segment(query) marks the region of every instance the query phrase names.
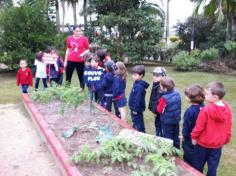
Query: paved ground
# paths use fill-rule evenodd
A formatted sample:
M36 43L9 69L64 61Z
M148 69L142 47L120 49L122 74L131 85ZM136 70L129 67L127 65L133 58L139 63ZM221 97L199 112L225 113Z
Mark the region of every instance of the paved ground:
M33 123L26 113L22 108L23 106L19 104L11 104L1 105L0 103L0 176L62 176L60 171L56 165L55 161L42 139L39 135Z

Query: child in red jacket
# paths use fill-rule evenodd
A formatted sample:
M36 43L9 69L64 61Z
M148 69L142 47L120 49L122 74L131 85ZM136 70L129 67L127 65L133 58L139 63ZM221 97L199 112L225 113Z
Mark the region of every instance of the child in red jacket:
M27 61L25 60L20 60L20 68L17 73L17 86L21 85L22 89L22 93L28 93L28 87L33 85L33 75L30 69L30 68L27 67Z
M208 84L205 90L205 98L208 103L208 105L203 108L200 112L196 121L196 125L192 131L191 135L193 144L196 144L194 151L193 160L193 166L202 173L206 161L208 166L208 171L207 176L216 176L217 169L221 156L222 146L226 144L230 141L232 132L232 113L230 107L223 99L224 95L225 95L225 91L223 83L219 82L213 82Z

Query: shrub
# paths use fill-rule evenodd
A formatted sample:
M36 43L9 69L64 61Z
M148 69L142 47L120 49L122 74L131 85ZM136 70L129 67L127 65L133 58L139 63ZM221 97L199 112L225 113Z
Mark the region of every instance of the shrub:
M161 59L164 61L171 62L173 57L179 52L178 45L177 43L173 43L169 44L170 45L164 47L162 50L162 55Z
M169 40L174 43L176 42L180 42L178 41L180 40L178 36L171 36L170 35Z
M191 55L187 54L189 53L185 51L182 51L180 52L176 55L173 57L173 63L175 66L177 70L186 71L190 71L197 68L198 67L200 63L199 59L195 58Z
M41 1L37 1L37 3L31 6L26 2L23 3L18 6L14 6L6 9L0 14L0 50L6 53L4 63L8 65L12 70L18 65L19 59L23 58L27 59L29 64L32 65L34 60L34 55L37 51L45 49L48 45L53 45L53 40L56 34L55 24L49 21L47 17L46 12L44 14L44 7Z
M226 44L225 42L224 46L229 54L230 55L234 57L236 57L236 42L232 41L226 41Z
M217 59L219 56L219 50L215 48L209 48L211 49L204 50L201 54L201 59L203 59L203 61L212 60Z

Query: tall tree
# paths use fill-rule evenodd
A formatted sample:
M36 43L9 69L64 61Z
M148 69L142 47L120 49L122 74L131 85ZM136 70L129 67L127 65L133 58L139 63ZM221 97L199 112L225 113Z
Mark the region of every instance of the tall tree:
M76 27L77 23L77 8L76 7L79 2L79 0L66 0L68 4L68 5L72 5L73 11L74 24Z
M204 14L208 16L214 16L216 13L218 21L223 21L223 20L226 15L227 25L227 39L232 39L236 40L236 1L234 0L208 0L210 1L202 0L191 0L191 1L196 3L196 8L195 12L198 13L199 9L203 6Z
M64 32L65 22L65 0L61 0L62 14L62 32Z
M13 6L13 1L11 0L0 0L0 11L5 8L8 7Z

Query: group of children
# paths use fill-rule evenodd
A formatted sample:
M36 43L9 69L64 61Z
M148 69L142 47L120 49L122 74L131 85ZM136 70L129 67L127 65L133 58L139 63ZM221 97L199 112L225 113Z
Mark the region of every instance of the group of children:
M162 67L158 67L153 70L153 82L148 109L155 115L155 121L156 135L173 140L173 144L176 148L180 148L180 142L181 140L184 153L184 160L189 164L201 172L203 172L204 165L207 163L208 167L208 176L216 176L217 170L221 155L222 146L230 142L232 130L232 113L230 107L223 99L225 92L224 84L220 82L213 82L208 84L205 89L197 84L187 87L184 92L186 100L190 105L186 110L184 114L183 121L182 135L180 135L179 124L181 120L181 95L175 88L175 83L173 79L166 76L166 70ZM125 94L127 75L127 70L124 64L120 62L115 63L110 60L104 63L106 72L95 92L103 92L103 98L105 97L101 104L109 111L111 111L112 101L114 104L116 115L123 120L125 120L125 108L127 101ZM143 80L145 74L145 69L143 65L136 65L131 69L133 84L129 97L128 103L133 124L133 128L141 132L145 132L145 126L143 114L146 108L145 103L145 99L146 91L150 84ZM206 100L207 105L203 104Z
M41 52L36 53L35 58L34 64L35 68L35 90L37 90L39 86L40 79L41 79L43 84L43 88L47 88L48 87L47 83L52 84L52 82L54 82L60 85L62 85L63 80L64 64L63 60L60 56L57 50L53 47L47 47L47 49L43 52L39 51ZM20 68L17 73L17 86L21 85L22 89L22 93L28 93L28 88L29 86L33 86L33 74L31 70L27 65L27 61L25 59L21 59L23 60L20 60ZM58 56L53 64L49 64L44 62L43 57L44 53L49 54L54 54Z
M173 79L167 76L165 68L161 67L157 67L152 71L153 77L153 82L148 109L155 115L155 123L156 135L173 140L173 144L176 148L180 148L180 142L181 140L184 153L184 160L202 173L206 161L208 166L208 176L216 176L217 169L221 156L222 146L226 144L230 141L232 130L232 113L230 107L223 99L225 92L223 83L219 82L213 82L207 85L205 89L199 85L192 85L186 88L184 92L186 99L190 105L184 113L183 122L182 135L180 135L179 124L181 120L181 98L180 94L175 88L175 83ZM128 102L125 94L127 78L127 70L123 62L114 62L108 57L101 66L101 59L98 55L92 54L85 61L85 67L91 67L95 69L103 69L105 73L101 78L100 83L90 84L86 85L95 95L95 100L109 111L112 111L112 103L114 106L116 116L126 121L126 104L128 103L131 117L133 124L133 128L141 132L145 132L145 126L143 113L146 108L145 98L149 83L143 80L145 73L145 68L142 64L134 66L131 71L132 74L133 84L129 97ZM32 78L27 82L25 77L33 78L30 69L26 67L26 60L20 62L21 69L19 69L17 76L17 85L21 84L23 93L27 93L27 85L32 85ZM37 53L35 62L36 68L36 78L35 89L38 89L38 82L41 77L46 88L46 81L47 75L46 71L47 65L42 62L42 53ZM59 59L54 69L58 75L62 76L62 72L57 68L63 68L63 64L60 65ZM56 80L51 75L51 80L61 83ZM206 100L207 105L203 104Z

